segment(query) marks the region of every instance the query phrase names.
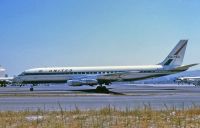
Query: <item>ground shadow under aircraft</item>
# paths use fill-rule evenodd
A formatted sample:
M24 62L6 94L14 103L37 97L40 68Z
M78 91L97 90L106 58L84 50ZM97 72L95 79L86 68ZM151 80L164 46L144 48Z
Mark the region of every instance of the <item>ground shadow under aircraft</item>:
M117 92L111 91L109 90L113 88L108 88L108 90L106 91L100 91L96 89L88 89L74 90L67 90L70 91L75 92L79 92L92 93L103 94L107 94L120 95L125 95L125 94Z
M95 94L105 94L120 95L125 95L125 94L117 92L111 91L109 91L113 88L108 88L108 90L106 91L100 91L96 89L80 89L76 90L78 89L74 90L73 89L69 90L54 90L56 89L52 90L46 90L44 89L40 90L36 90L32 91L33 93L36 92L34 93L39 92L58 92L58 91L63 94L66 92L81 92L90 94L94 93Z

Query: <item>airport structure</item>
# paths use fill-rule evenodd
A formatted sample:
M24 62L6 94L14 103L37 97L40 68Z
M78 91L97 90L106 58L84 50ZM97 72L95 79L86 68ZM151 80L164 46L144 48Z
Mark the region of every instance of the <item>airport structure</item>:
M162 62L155 65L139 66L121 66L87 67L60 67L40 68L36 68L27 70L23 72L15 78L14 77L13 83L19 84L21 85L26 84L30 84L32 85L30 89L32 92L33 90L33 86L36 85L44 83L68 83L68 85L75 86L79 86L86 85L93 86L98 85L96 90L103 91L108 91L106 87L102 85L109 85L113 82L120 81L130 81L141 80L149 78L153 78L163 76L180 72L184 71L193 66L198 65L196 64L182 65L185 53L188 40L180 40L179 42L166 58Z
M0 64L0 77L5 77L5 70Z

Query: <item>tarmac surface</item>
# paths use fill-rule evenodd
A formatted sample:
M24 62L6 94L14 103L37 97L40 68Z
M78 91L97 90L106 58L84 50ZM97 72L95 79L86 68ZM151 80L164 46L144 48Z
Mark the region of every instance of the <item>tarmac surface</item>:
M128 108L129 109L142 108L140 107L150 106L154 109L168 109L174 107L178 109L183 109L195 106L200 106L200 87L196 87L191 85L155 85L147 85L123 84L115 84L108 87L110 92L108 94L98 93L95 92L95 87L81 86L83 87L70 87L66 85L53 85L45 86L43 85L34 87L34 91L32 92L29 91L29 86L20 87L16 86L12 86L4 87L0 88L0 111L23 111L27 110L32 111L42 110L49 111L70 110L78 109L85 110L94 109L98 109L109 106L124 110Z

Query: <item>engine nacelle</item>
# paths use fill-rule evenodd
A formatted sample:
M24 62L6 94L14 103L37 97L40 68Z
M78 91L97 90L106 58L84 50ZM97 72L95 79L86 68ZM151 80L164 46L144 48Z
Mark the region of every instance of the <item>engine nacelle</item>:
M91 86L98 85L98 81L94 79L84 79L80 80L68 80L67 84L70 86L78 86L87 85Z

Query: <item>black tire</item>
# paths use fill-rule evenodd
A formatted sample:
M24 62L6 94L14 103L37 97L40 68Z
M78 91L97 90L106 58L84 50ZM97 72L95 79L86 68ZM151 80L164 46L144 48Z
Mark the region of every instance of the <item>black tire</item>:
M104 86L97 86L96 91L98 93L109 93L109 90Z
M99 86L97 86L96 90L100 90L101 87Z
M30 87L30 91L33 91L35 89L31 88Z

